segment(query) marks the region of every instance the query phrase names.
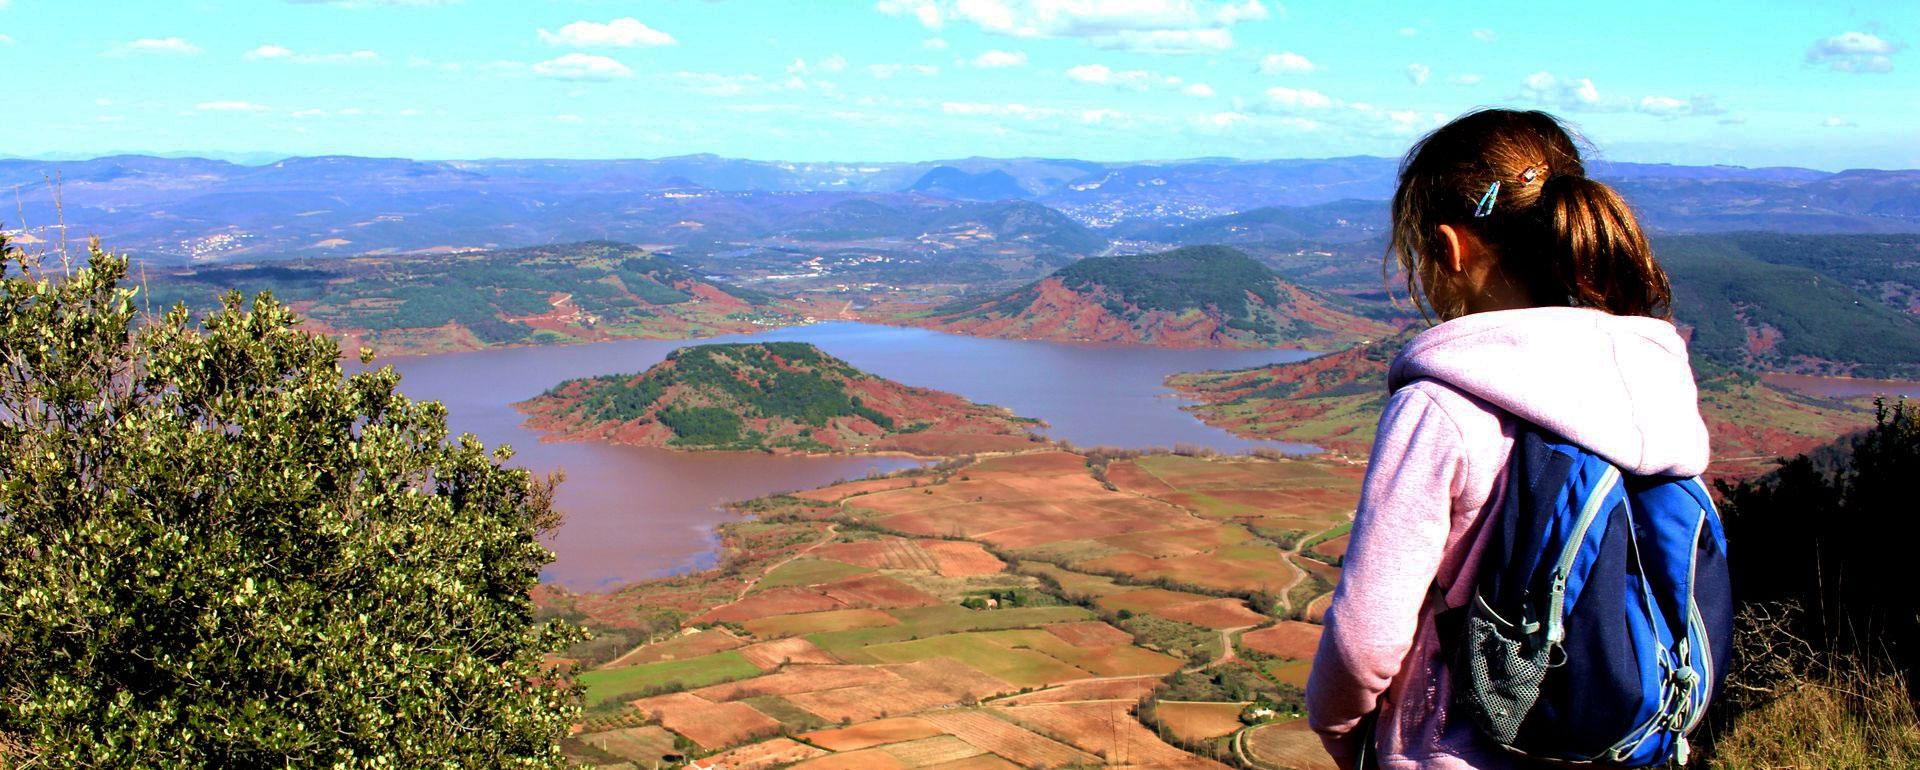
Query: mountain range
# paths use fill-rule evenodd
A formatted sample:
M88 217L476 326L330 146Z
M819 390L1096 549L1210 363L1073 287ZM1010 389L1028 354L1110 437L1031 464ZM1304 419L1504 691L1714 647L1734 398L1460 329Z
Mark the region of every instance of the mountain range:
M1069 259L1099 253L1110 238L1180 246L1220 230L1248 239L1277 233L1350 241L1379 231L1395 179L1396 160L1368 157L1298 160L1203 159L1133 163L1027 158L974 158L918 163L783 163L699 155L639 160L518 160L426 161L335 156L290 158L257 167L210 159L118 156L78 161L0 160L0 188L15 188L21 200L10 227L30 239L56 238L61 218L72 232L111 235L116 247L150 258L184 260L476 249L602 238L660 246L848 243L886 253L954 254L991 259L1001 250L1037 249ZM1920 171L1841 170L1597 163L1591 173L1619 185L1654 229L1669 232L1756 230L1803 232L1920 232ZM1047 228L1048 235L1004 232L993 220L1006 211ZM1044 274L1044 259L1026 266Z

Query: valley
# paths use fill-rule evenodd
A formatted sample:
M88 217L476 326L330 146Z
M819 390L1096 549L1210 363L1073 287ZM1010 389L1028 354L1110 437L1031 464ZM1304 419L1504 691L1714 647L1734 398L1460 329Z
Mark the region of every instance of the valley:
M591 712L568 748L586 762L654 762L665 752L701 757L702 766L757 767L770 755L806 768L992 767L1108 763L1145 767L1214 768L1237 753L1311 757L1319 742L1298 723L1306 666L1318 634L1315 619L1331 589L1362 467L1333 460L1043 450L974 460L741 503L754 518L721 527L728 554L718 568L591 595L548 589L540 598L545 612L582 621L602 634L575 658Z
M408 396L443 402L453 429L517 450L514 465L567 477L554 498L565 518L535 597L541 616L578 622L595 634L557 659L583 687L587 716L564 746L574 762L594 766L839 770L974 770L1081 765L1318 770L1329 765L1301 718L1302 691L1343 552L1392 357L1425 324L1379 271L1393 166L1379 159L1141 164L979 159L928 164L762 164L699 156L626 162L292 159L260 168L121 157L74 166L78 221L122 224L143 268L141 303L206 312L221 291L270 292L341 344L345 369L363 346L401 373ZM1920 386L1920 221L1896 193L1920 184L1911 174L1615 165L1606 168L1646 213L1675 290L1675 320L1691 346L1718 479L1743 480L1873 422L1872 395ZM230 195L273 194L242 218ZM1754 197L1728 202L1710 193L1735 182ZM0 177L39 167L0 161ZM49 244L44 228L15 235Z

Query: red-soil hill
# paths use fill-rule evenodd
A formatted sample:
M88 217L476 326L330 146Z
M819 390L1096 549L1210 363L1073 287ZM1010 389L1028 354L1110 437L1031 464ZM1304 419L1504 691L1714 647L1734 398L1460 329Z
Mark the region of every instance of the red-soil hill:
M1411 330L1305 361L1237 370L1178 374L1168 379L1168 385L1184 396L1202 403L1187 408L1205 422L1246 437L1311 443L1331 451L1363 455L1370 449L1378 416L1388 394L1385 385L1387 370L1394 356L1415 333Z
M1387 397L1386 375L1393 358L1416 332L1412 330L1310 360L1240 370L1187 373L1171 376L1167 383L1182 395L1201 403L1186 408L1207 423L1244 437L1310 443L1334 452L1364 456L1371 447L1379 415ZM1800 394L1768 383L1753 374L1702 363L1698 372L1701 412L1709 431L1713 457L1710 476L1732 478L1751 476L1769 469L1773 458L1801 454L1871 424L1873 414L1862 403Z
M1017 417L1002 408L977 404L950 393L907 386L863 372L805 342L701 345L681 348L644 373L571 380L517 406L530 416L526 424L565 440L600 440L624 444L692 449L755 450L782 452L895 452L932 456L1026 449L1036 445L1031 433L1039 422Z
M1324 349L1387 333L1387 326L1341 308L1342 301L1284 281L1263 265L1237 250L1216 246L1183 248L1166 253L1085 259L1036 282L1004 294L960 301L883 320L978 336L1179 347L1256 347L1293 346Z

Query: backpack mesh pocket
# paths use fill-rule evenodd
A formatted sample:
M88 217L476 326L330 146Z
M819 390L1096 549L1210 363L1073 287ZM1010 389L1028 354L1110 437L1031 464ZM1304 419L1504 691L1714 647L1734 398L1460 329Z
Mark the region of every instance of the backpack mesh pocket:
M1504 620L1476 596L1465 618L1464 672L1468 680L1460 695L1470 712L1489 737L1504 745L1513 745L1521 725L1540 697L1542 682L1548 670L1549 649L1538 629L1529 631Z

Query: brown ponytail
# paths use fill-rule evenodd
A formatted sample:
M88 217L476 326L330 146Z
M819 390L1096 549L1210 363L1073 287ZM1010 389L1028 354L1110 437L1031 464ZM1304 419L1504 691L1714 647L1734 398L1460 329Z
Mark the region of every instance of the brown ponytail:
M1542 204L1550 211L1554 241L1550 256L1556 261L1555 280L1575 305L1599 308L1617 315L1641 315L1665 318L1669 315L1670 289L1667 277L1654 258L1650 246L1623 198L1603 183L1580 175L1549 178L1542 189Z
M1594 307L1614 314L1670 317L1670 287L1627 203L1607 185L1586 177L1578 142L1555 117L1543 112L1490 109L1466 114L1419 140L1403 160L1393 204L1393 225L1387 260L1404 270L1407 288L1424 314L1431 308L1443 321L1466 312L1459 301L1433 290L1445 253L1437 228L1444 224L1469 231L1494 254L1504 279L1524 289L1537 305Z

